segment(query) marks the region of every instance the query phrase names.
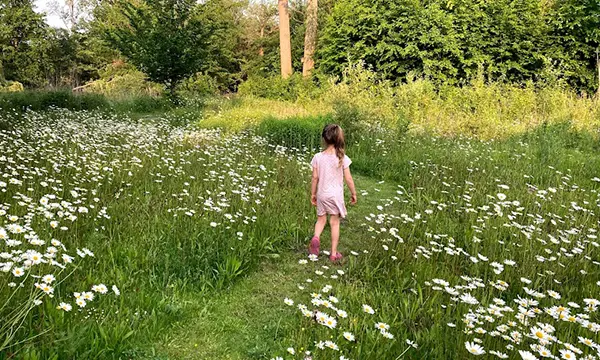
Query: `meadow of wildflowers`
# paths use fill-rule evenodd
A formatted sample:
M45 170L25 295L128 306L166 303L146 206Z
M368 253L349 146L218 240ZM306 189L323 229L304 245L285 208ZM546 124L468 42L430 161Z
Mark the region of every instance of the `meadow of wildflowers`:
M217 129L200 129L170 115L136 120L124 115L97 112L54 110L44 112L6 113L0 115L0 240L0 359L142 358L159 359L464 359L470 357L524 359L600 359L598 306L600 285L598 248L600 159L593 141L565 130L531 133L501 141L413 136L395 138L384 131L365 133L349 146L360 200L342 226L341 249L347 257L339 265L329 263L325 249L319 257L305 256L306 241L311 235L314 213L308 202L308 161L315 150L298 144L277 145L266 135L251 131L224 133ZM186 325L214 309L205 303L235 289L241 279L271 276L259 264L286 269L271 280L258 301L254 292L243 293L201 329L212 333L217 354L208 356L197 346L199 334ZM236 328L223 332L225 317L238 317L239 337ZM258 314L246 310L249 305L265 309Z
M348 152L359 168L369 169L383 180L362 189L363 208L350 215L346 238L348 259L342 266L330 265L325 257L300 259L299 264L305 268L304 279L298 278L298 291L280 300L289 306L289 313L301 319L289 330L288 341L274 358L294 358L294 352L306 359L434 359L479 357L521 359L600 359L599 277L598 234L600 197L599 156L591 150L568 146L550 134L529 135L503 143L485 142L466 139L412 138L396 141L364 138Z
M202 294L221 289L258 263L263 255L299 240L297 230L307 225L297 221L309 206L293 204L304 190L302 178L288 178L282 175L301 171L308 166L302 154L269 145L264 138L248 134L222 136L218 130L196 130L173 126L170 118L136 121L121 115L56 110L43 113L30 112L2 114L0 136L0 268L0 358L115 358L143 353L142 344L163 331L184 313L180 294L194 292ZM282 207L286 209L287 217L276 217Z

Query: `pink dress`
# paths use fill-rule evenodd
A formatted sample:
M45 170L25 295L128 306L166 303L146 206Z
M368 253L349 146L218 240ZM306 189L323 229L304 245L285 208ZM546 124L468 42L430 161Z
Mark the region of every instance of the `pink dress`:
M348 156L344 156L342 166L340 166L339 158L334 154L326 154L322 152L316 154L311 161L312 168L317 168L318 173L317 206L317 215L321 216L326 214L335 215L345 218L347 213L344 200L344 182L343 169L350 167L351 161Z

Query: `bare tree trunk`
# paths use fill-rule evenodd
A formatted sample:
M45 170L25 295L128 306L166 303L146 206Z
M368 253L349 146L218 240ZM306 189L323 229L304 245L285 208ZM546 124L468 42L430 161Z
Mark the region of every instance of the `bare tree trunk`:
M306 26L304 46L303 67L303 77L308 78L311 74L311 73L314 68L314 55L316 47L318 23L318 0L308 0L307 9Z
M289 19L288 6L288 0L278 0L279 19L280 37L280 47L281 69L281 74L284 79L289 77L292 73L291 43Z
M263 24L261 24L260 33L260 42L261 42L259 50L259 56L264 56L264 46L263 48L264 31L265 25Z
M599 49L596 50L597 62L598 80L597 98L600 99L600 64L599 53Z

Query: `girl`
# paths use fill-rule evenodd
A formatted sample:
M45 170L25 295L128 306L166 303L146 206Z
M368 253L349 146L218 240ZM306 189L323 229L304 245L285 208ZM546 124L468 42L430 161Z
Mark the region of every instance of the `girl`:
M330 261L337 262L342 259L342 254L337 251L339 236L340 217L345 219L346 211L344 200L344 178L351 193L351 205L357 204L357 197L355 188L349 167L352 161L345 154L345 144L343 130L338 125L332 124L325 126L322 132L322 137L325 150L315 155L311 162L313 170L311 192L311 204L317 207L317 220L314 235L310 243L309 250L310 254L318 255L320 246L320 236L327 222L328 214L331 231L331 248Z

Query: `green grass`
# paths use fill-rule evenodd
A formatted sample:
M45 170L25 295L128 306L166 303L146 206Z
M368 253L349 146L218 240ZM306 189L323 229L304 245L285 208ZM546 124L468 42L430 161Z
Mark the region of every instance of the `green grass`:
M468 357L464 342L480 337L487 352L494 350L511 354L504 346L510 342L484 335L462 333L464 314L479 307L450 300L451 296L432 289L431 281L437 278L446 280L453 286L465 282L460 276L480 277L485 287L470 291L485 309L495 296L514 309L515 299L532 297L524 292L523 286L539 291L557 290L565 300L540 299L542 306L564 305L571 300L582 305L584 299L595 296L599 272L592 260L598 259L597 251L588 237L581 244L582 253L575 262L564 255L551 261L552 254L569 254L574 238L559 245L547 245L505 225L513 223L535 224L535 216L552 216L556 224L547 219L544 225L533 231L534 237L550 244L549 237L569 236L565 229L580 228L593 237L599 219L594 209L598 204L596 176L600 158L594 152L596 142L564 126L546 128L503 142L488 142L407 137L399 143L384 142L378 147L351 146L348 153L355 161L357 171L370 173L373 177L387 179L383 184L362 175L357 178L357 186L369 194L360 197L361 203L350 211L349 220L342 229L342 251L356 250L360 256L349 255L342 268L346 273L338 282L314 275L327 261L302 266L297 264L304 247L292 249L293 255L282 264L271 262L257 275L240 284L215 311L200 331L185 327L174 336L180 340L191 334L196 344L207 341L225 350L206 356L201 352L165 352L173 357L202 358L267 359L277 355L285 357L285 349L291 346L297 351L310 349L315 359L330 359L334 355L314 348L314 342L333 338L347 357L362 359L394 359L402 354L407 358L427 358ZM318 291L326 284L333 284L333 293L350 315L351 321L338 319L340 330L330 330L302 318L297 309L287 307L281 300L285 297L309 305L308 291ZM540 314L539 322L554 324L559 339L577 346L577 335L598 341L598 336L578 325L567 325ZM488 331L509 320L515 320L515 329L526 334L533 323L524 325L510 313L488 325L476 325ZM469 257L444 254L449 242L473 255L481 254L490 260L474 263ZM372 328L377 320L389 324L396 340L385 340ZM501 263L506 259L515 260L517 268L506 265L502 274L495 274L488 264L494 261ZM510 203L502 205L504 215L495 214L494 204L502 203L497 196L501 192L506 193ZM360 341L351 346L340 335L345 330L351 330ZM369 304L378 311L373 318L360 313L361 304ZM251 296L262 283L269 293L255 302ZM488 282L502 280L510 284L505 292L495 289ZM256 344L264 344L271 352L249 352ZM583 206L587 211L568 209L574 201ZM516 349L526 349L536 341L526 340ZM416 350L404 343L405 338L416 342L419 346ZM389 234L390 228L397 228L400 241ZM532 279L532 285L519 284L521 277ZM301 291L290 284L304 284L307 290ZM249 304L252 310L236 313L237 305L246 310ZM590 321L597 321L596 311L590 311ZM557 344L550 350L557 354L563 347ZM229 341L232 337L239 340L234 347ZM541 263L535 256L544 256L547 260ZM315 279L310 285L304 282L305 278ZM492 210L476 209L487 204ZM275 333L269 324L279 324ZM458 329L448 327L447 323L457 324ZM431 252L432 247L440 249L441 253ZM179 349L187 347L177 340ZM267 311L262 305L270 300ZM502 189L497 185L507 185L510 189ZM469 207L474 213L464 212Z
M225 138L214 132L183 132L171 126L169 118L131 120L124 116L58 111L44 114L30 113L6 119L15 132L5 134L2 145L10 159L25 159L43 172L27 167L10 177L23 182L2 184L6 191L1 194L2 209L7 212L0 225L9 230L8 223L25 224L24 219L32 216L30 226L41 239L58 239L65 245L67 253L78 258L74 249L85 247L92 249L96 256L79 260L62 272L45 263L26 270L29 275L54 274L61 284L55 284L54 298L43 297L43 305L31 308L30 291L34 281L29 277L24 280L25 290L19 291L12 298L10 283L23 280L7 273L0 284L4 316L15 310L20 314L13 321L17 326L3 329L9 347L3 350L2 357L27 356L70 358L74 356L116 358L145 351L145 344L182 316L184 308L179 299L190 290L206 294L217 292L256 267L262 258L299 239L298 230L306 226L294 220L310 206L296 206L295 200L306 191L301 178L285 178L285 173L297 171L299 166L294 157L268 155L270 150L262 139L248 135ZM81 311L77 310L73 292L89 291L91 286L98 283L117 284L122 296L96 294L96 299ZM59 199L56 207L48 210L60 226L54 230L44 212L35 208L45 194ZM29 194L20 205L12 200L21 190L21 186L31 187ZM60 302L67 302L75 308L70 312L55 309ZM286 206L295 215L278 218L281 206ZM9 344L34 337L36 341L25 341L25 347ZM11 239L24 241L23 234L11 234ZM73 222L64 218L66 213L77 214ZM225 161L231 165L232 172L221 166ZM78 211L78 207L88 208L88 214ZM7 215L18 215L17 221L8 219ZM43 125L55 130L38 131ZM64 167L60 173L53 165ZM37 335L43 329L50 329L45 333ZM20 147L26 141L32 145ZM253 161L246 157L253 153Z
M259 359L270 358L273 349L280 347L289 332L301 325L300 318L289 317L289 308L281 301L286 297L294 297L303 293L296 287L311 275L304 265L297 264L299 260L305 258L305 246L308 241L311 228L302 231L307 235L299 247L293 247L272 258L265 259L256 272L245 277L220 295L199 301L195 298L189 298L190 310L189 315L175 326L175 330L164 337L155 357L177 359ZM344 252L364 246L363 242L368 233L360 226L360 219L367 215L381 201L375 196L365 196L359 205L350 209L348 220L343 223L340 247ZM359 175L355 180L358 187L362 189L379 189L382 196L391 196L394 192L394 188L386 184L379 184L373 180ZM329 244L329 233L327 227L324 233L322 246L325 250Z
M101 94L93 93L74 93L70 90L57 90L45 91L39 90L29 91L19 92L0 92L0 112L22 112L27 110L38 111L44 111L50 109L66 109L78 111L88 111L101 110L115 112L140 114L155 113L164 113L174 107L169 100L164 97L156 97L139 95L135 96L113 97L107 97ZM189 107L196 108L197 104Z
M76 261L63 272L47 263L29 267L13 251L11 255L29 274L21 278L5 271L0 278L0 316L9 320L0 325L2 339L6 340L0 359L125 358L172 359L265 359L286 355L286 348L312 352L313 359L421 359L468 358L465 342L480 339L485 351L504 351L512 358L538 340L525 336L537 322L554 325L557 339L547 346L556 357L570 343L589 354L589 349L578 343L578 335L600 342L597 334L581 326L600 322L595 307L585 308L584 299L596 297L599 278L597 242L600 158L596 136L566 123L551 124L501 140L485 141L464 137L448 138L407 134L363 123L360 117L348 120L349 150L360 199L342 226L341 249L346 258L341 266L331 266L324 255L318 262L302 264L315 217L308 200L309 163L320 125L330 118L269 120L250 132L228 133L189 127L195 116L177 112L133 118L116 113L59 111L0 115L0 146L3 150L0 180L0 226L22 244L2 245L1 252L36 249L50 255L47 243L56 238ZM297 308L284 304L283 298L332 314L334 310L311 305L311 292L321 292L326 285L339 301L335 306L346 311L349 317L339 317L333 330L303 316ZM532 299L544 291L539 310L562 304L576 315L574 324L539 313L527 323L516 318L518 298ZM108 286L109 294L95 293L95 298L80 311L72 294L102 283ZM489 310L494 298L502 299L513 311L489 320L464 316ZM34 290L32 275L55 274L53 298ZM511 329L524 337L518 343L493 332L512 319ZM377 322L387 323L394 339L387 339L374 327ZM317 342L333 340L341 351L316 349ZM28 237L12 231L11 223L28 227ZM457 298L469 292L479 304L472 306ZM96 254L80 259L75 249L87 247ZM74 306L69 313L55 308L63 301ZM509 285L504 291L491 286L500 279ZM362 312L363 303L375 308L374 316ZM345 330L357 337L354 343L342 338ZM549 298L548 289L561 293L561 300ZM32 244L32 231L46 244ZM121 290L119 297L109 291L114 283ZM449 283L436 289L436 278ZM324 233L323 249L327 249L329 235ZM25 284L23 289L10 287L12 282ZM404 340L416 341L418 348L410 347ZM493 263L505 264L497 274ZM42 299L42 304L33 306L33 297Z
M488 83L479 78L464 86L437 85L426 79L409 79L399 84L382 81L379 75L359 65L348 69L340 79L330 79L318 76L311 81L303 81L295 76L285 81L278 77L261 79L251 78L240 87L241 96L223 106L216 116L202 120L207 124L218 124L238 129L257 124L263 119L272 116L283 118L294 116L319 116L352 110L369 133L373 128L384 128L395 132L407 130L414 135L429 135L449 137L467 136L485 140L504 139L526 133L544 124L554 125L569 122L575 129L592 133L597 137L600 125L599 98L582 95L562 86L534 86L530 84L510 84L499 82Z

